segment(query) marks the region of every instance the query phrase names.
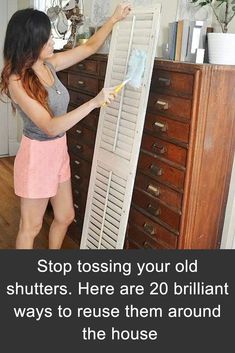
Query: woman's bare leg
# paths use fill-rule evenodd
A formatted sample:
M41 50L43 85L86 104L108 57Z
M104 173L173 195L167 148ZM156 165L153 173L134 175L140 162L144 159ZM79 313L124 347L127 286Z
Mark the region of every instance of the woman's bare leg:
M39 199L35 199L21 198L21 217L20 221L19 230L16 240L16 249L32 249L35 237L38 235L42 226L43 218L48 202L49 198Z
M49 234L49 249L60 249L67 231L68 226L71 224L74 218L74 213L73 200L72 195L71 180L67 181L59 184L58 192L55 196L51 198L51 203L53 208L54 214L54 219L51 226Z

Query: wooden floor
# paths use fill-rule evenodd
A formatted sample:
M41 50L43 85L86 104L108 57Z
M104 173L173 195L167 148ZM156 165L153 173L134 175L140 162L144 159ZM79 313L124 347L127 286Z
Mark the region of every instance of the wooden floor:
M13 183L13 169L14 157L8 157L4 158L0 158L0 249L15 249L15 241L18 230L18 227L20 215L19 198L14 194ZM48 237L49 227L53 218L53 213L51 209L48 209L45 214L44 223L40 233L37 237L35 241L35 249L48 249ZM66 237L63 244L62 249L78 249L78 245L74 241L68 237Z

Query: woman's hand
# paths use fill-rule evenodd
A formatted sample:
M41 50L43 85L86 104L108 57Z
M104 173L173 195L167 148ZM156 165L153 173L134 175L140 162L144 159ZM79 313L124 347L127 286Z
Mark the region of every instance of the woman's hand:
M131 9L131 4L128 2L121 2L116 8L111 18L113 21L115 23L121 20L122 20L130 13Z
M93 100L94 103L96 108L101 108L99 107L104 106L110 104L115 98L117 94L115 92L115 87L110 87L108 88L103 88Z

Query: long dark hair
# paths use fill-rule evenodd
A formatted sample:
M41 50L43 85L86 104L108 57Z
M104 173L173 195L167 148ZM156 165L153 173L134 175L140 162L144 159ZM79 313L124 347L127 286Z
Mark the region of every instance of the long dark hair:
M51 29L51 24L47 15L43 12L29 8L28 9L20 10L13 14L8 24L5 38L3 54L4 56L4 67L1 74L0 87L0 95L6 94L9 98L9 78L11 74L16 74L20 79L25 90L29 96L39 102L50 112L48 105L48 95L47 91L33 71L32 66L37 60L44 45L46 44L50 37Z

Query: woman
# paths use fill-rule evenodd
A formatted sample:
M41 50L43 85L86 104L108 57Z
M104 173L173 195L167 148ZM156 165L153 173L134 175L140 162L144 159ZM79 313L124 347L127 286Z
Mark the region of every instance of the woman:
M94 54L104 42L111 31L115 23L125 18L131 10L129 3L121 3L117 7L112 16L102 27L99 31L90 38L87 43L65 52L53 54L53 47L54 43L51 37L51 24L46 14L38 10L28 9L17 11L12 17L8 24L4 47L4 56L5 64L1 76L1 94L6 94L11 100L14 107L22 118L24 124L22 141L14 163L14 186L16 195L20 196L21 202L21 218L16 243L16 249L32 249L34 241L42 226L43 218L49 199L53 207L54 217L49 234L49 249L59 249L66 234L67 228L74 218L74 213L71 187L69 157L67 151L66 136L65 132L89 114L92 110L101 106L103 102L110 103L115 97L112 88L103 89L97 96L71 112L67 113L69 98L68 92L56 76L56 72L71 66Z

